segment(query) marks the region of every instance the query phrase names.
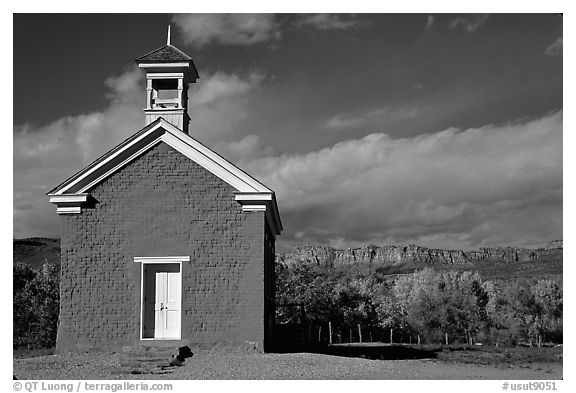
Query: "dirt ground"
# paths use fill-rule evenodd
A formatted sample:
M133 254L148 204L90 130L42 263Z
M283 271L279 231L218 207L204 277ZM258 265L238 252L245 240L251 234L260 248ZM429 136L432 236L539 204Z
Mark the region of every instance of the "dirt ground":
M548 380L563 379L562 360L550 361L540 357L521 361L488 361L486 356L476 356L469 353L451 352L443 353L434 358L397 360L368 359L359 357L351 357L312 353L264 354L254 353L227 353L212 351L198 351L180 367L161 368L157 367L138 368L121 366L121 355L116 353L91 353L52 355L14 359L14 375L20 379L50 380L73 379L166 379L170 380L193 379L433 379Z

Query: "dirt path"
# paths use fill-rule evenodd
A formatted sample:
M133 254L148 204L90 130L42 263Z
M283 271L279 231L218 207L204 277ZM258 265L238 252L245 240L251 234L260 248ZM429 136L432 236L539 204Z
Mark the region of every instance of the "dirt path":
M437 359L415 360L373 360L305 353L287 354L259 354L207 352L197 352L193 358L187 360L183 367L162 370L158 368L141 370L120 366L120 355L103 353L89 354L66 354L14 360L14 374L21 379L183 379L505 379L509 380L518 379L562 379L562 365L558 363L531 363L524 366L502 365L497 366L446 362Z

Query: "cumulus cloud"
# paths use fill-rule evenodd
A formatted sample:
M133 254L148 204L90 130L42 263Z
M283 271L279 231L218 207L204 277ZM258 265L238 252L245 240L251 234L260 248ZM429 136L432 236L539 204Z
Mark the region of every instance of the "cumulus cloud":
M241 166L246 163L258 158L265 156L269 156L274 154L274 149L270 146L265 146L258 135L250 134L238 141L234 141L220 142L215 144L214 149L221 155L227 159Z
M191 118L190 129L190 134L197 138L201 141L210 145L216 143L231 140L240 123L247 118L248 112L247 108L250 92L258 88L263 76L255 71L244 78L235 74L229 74L221 72L217 72L202 79L198 87L191 87L195 90L189 94L188 112Z
M323 126L327 129L336 130L348 129L361 127L374 126L386 119L407 119L416 117L419 112L417 108L400 107L384 106L386 107L378 108L373 110L360 113L338 113L326 120Z
M320 30L344 30L357 27L363 23L355 16L353 15L329 14L304 14L296 21L296 27L311 27Z
M57 235L58 222L52 205L48 203L45 193L53 187L143 126L144 122L142 111L144 97L142 91L143 80L141 71L134 67L119 76L108 78L105 83L109 90L107 96L109 103L107 109L98 112L66 117L41 127L35 127L29 124L15 126L13 137L14 189L14 236L45 235Z
M342 246L352 246L365 244L414 243L434 247L472 248L484 245L539 245L543 240L562 237L562 111L535 120L463 130L451 129L410 138L395 139L383 133L375 133L360 139L349 140L306 154L277 154L264 144L257 134L239 136L236 131L248 115L252 94L260 89L263 76L258 73L240 75L217 72L204 75L197 85L191 85L189 108L192 134L277 191L285 232L281 239L284 244L309 242ZM129 69L121 75L107 79L109 105L101 111L63 118L45 126L19 125L14 128L14 237L40 235L57 236L58 217L44 195L48 190L142 127L144 98L142 73L136 69ZM410 108L385 107L364 113L340 114L325 122L334 128L356 126L376 127L379 120L392 114L412 116L418 113Z
M481 14L477 15L468 16L462 17L464 16L457 17L450 22L449 26L452 30L461 26L465 32L470 33L475 31L479 29L483 25L487 22L489 15L487 14Z
M31 236L57 236L58 220L54 206L49 203L45 195L50 189L143 127L144 119L143 109L145 100L143 73L134 66L122 74L106 80L108 105L101 111L74 116L69 116L40 127L24 124L15 127L13 140L14 166L14 237ZM191 127L195 137L209 145L220 142L222 148L238 160L257 149L266 150L259 141L250 138L237 141L234 132L237 126L246 116L247 95L258 85L262 77L259 73L253 73L243 78L237 75L218 72L204 75L197 85L190 85L189 113L193 120Z
M563 53L563 37L559 37L558 39L548 46L545 53L551 56L556 56Z
M172 20L179 29L182 34L182 40L186 43L199 48L211 43L215 43L231 45L250 45L279 39L281 34L278 24L275 21L274 15L270 14L177 14L173 16Z
M414 243L435 247L473 248L485 245L539 245L544 240L562 236L562 111L528 122L463 130L449 129L440 132L402 139L393 139L382 133L371 134L361 139L345 141L324 149L306 154L287 154L255 160L247 168L269 186L276 190L286 230L282 241L354 246L363 244Z

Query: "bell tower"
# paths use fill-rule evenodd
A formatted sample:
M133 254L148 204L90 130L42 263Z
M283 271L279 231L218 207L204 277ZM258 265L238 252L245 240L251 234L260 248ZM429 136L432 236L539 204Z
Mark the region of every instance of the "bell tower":
M190 118L187 112L188 96L188 85L195 82L199 77L192 58L172 45L170 41L170 27L169 25L166 45L136 59L136 62L146 75L146 106L144 110L146 118L146 126L161 117L187 134Z

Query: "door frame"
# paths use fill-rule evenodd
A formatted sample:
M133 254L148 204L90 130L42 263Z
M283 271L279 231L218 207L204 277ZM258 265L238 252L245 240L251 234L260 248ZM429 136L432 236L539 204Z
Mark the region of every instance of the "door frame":
M172 340L181 340L182 320L182 262L190 262L190 256L166 256L164 257L134 257L134 263L140 263L140 313L139 336L140 340L146 341L155 340L159 341ZM149 264L179 264L180 284L180 328L178 333L178 337L167 338L143 337L144 329L144 310L145 306L144 301L144 277L145 265Z

